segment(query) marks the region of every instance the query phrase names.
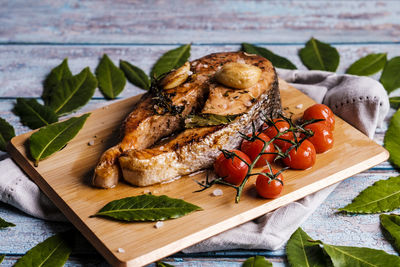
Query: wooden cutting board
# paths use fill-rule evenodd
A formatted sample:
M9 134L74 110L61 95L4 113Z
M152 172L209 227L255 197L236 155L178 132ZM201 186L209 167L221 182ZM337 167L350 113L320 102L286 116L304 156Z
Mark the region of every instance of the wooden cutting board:
M387 159L389 155L387 151L356 129L337 117L334 134L335 142L333 149L325 153L317 155L317 161L313 168L303 171L289 170L284 173L285 185L280 198L268 200L257 197L254 185L255 177L249 180L239 205L234 203L235 189L219 185L199 193L192 193L200 187L192 179L202 180L206 177L204 173L193 176L184 177L171 183L140 188L121 183L114 189L104 190L91 187L90 180L95 166L102 152L118 142L118 132L122 121L140 97L136 96L93 111L83 128L75 138L63 149L40 163L38 167L34 167L27 153L27 141L32 132L27 133L13 138L9 146L9 153L20 166L103 256L114 266L141 266L165 257L212 236L246 222L275 209L374 166ZM151 191L155 195L167 195L174 198L180 198L202 207L202 211L195 212L181 218L165 221L162 228L156 229L153 222L126 223L94 217L89 218L111 200L143 194ZM282 104L286 111L301 115L303 110L314 103L310 98L281 80L280 83ZM216 187L222 189L224 195L216 197L211 194ZM124 253L118 252L119 248L124 249ZM87 144L94 140L94 145ZM300 109L298 104L304 104Z

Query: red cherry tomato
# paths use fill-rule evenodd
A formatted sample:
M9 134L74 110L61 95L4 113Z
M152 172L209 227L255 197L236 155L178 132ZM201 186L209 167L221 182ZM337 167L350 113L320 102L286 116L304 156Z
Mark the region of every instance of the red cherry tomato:
M253 141L253 142L246 140L243 141L241 145L241 151L248 155L252 162L254 161L256 157L260 154L264 145L263 141L257 139L257 140ZM267 165L267 162L271 162L275 159L275 154L265 154L260 157L255 165L255 167L259 167ZM262 133L258 132L256 132L256 136L257 136L266 142L270 141L270 138L266 135ZM276 152L275 148L271 142L266 148L264 151L266 153ZM250 137L253 135L249 134L248 136Z
M231 158L226 158L222 152L217 158L214 164L214 168L218 176L223 177L225 181L226 181L232 184L238 185L242 182L246 175L248 170L248 166L241 160L237 157ZM252 164L248 156L242 152L238 150L233 150L229 152L234 152L249 164Z
M329 107L323 104L314 104L308 108L304 111L303 118L304 120L319 119L324 119L327 126L329 126L332 131L334 130L335 122L334 114L333 113Z
M306 139L308 140L313 144L316 151L316 153L322 153L332 148L334 142L333 138L333 134L329 127L324 123L321 121L322 122L313 123L305 126L304 129L311 130L314 134L314 135Z
M289 129L290 127L289 123L284 120L280 118L276 119L272 119L275 124L276 128L272 125L267 125L269 124L264 123L263 128L263 133L267 135L271 139L277 135L278 133L277 128L279 132L283 132ZM289 132L280 136L279 138L289 140L293 139L293 132ZM282 147L286 144L288 144L288 142L282 140L276 139L273 143L280 147Z
M256 183L256 189L259 195L264 198L274 198L278 197L281 192L283 188L283 184L277 180L271 180L270 178L263 175L259 175L257 178ZM279 174L276 178L282 181L283 183L283 178L282 174ZM266 169L261 172L267 173L271 173L269 169ZM276 169L270 168L272 169L272 173L275 174L278 172Z
M293 169L305 170L311 167L315 164L316 158L316 151L312 143L307 140L305 140L296 148L292 148L289 153L287 157L283 158L283 161L285 165ZM285 153L291 145L290 143L286 143L285 147L281 148Z

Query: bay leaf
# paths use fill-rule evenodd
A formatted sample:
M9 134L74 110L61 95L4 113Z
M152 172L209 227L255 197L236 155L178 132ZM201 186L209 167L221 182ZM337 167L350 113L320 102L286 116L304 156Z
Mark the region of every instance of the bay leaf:
M304 48L300 49L299 54L301 60L306 67L311 70L321 70L335 72L339 64L340 58L338 51L330 45L322 42L312 37L306 44Z
M15 227L15 224L8 222L1 218L0 219L0 229L3 229L9 227Z
M124 73L129 82L144 90L149 90L150 86L150 80L149 78L143 70L133 65L126 61L120 60L119 64L120 68Z
M60 65L59 65L51 70L51 72L47 76L44 82L44 87L43 91L42 96L41 96L45 104L48 105L50 100L50 97L54 89L61 81L63 79L71 78L72 74L69 68L68 63L68 58L65 58Z
M22 257L17 261L14 267L39 266L51 266L53 267L64 266L72 250L66 239L67 238L66 234L57 234L48 238L31 249Z
M29 143L30 153L32 157L35 161L35 165L37 165L39 161L44 159L63 148L66 144L76 136L83 126L90 113L83 115L79 117L73 117L65 121L60 122L48 125L42 128L38 131L32 134L29 139Z
M223 125L231 123L233 120L243 114L227 115L222 115L207 113L199 113L201 114L192 115L188 115L185 120L185 128L190 129L190 128L194 128L212 126Z
M89 68L87 67L78 74L72 77L67 79L63 79L54 89L50 97L49 105L55 112L59 116L68 114L80 108L86 104L92 97L97 86L97 81L93 74L91 73Z
M400 74L399 76L400 70L400 56L393 58L386 62L380 78L380 81L388 93L389 93L400 87Z
M197 210L201 210L201 208L197 206L179 199L170 198L164 195L160 196L156 196L147 194L145 195L134 196L112 201L107 204L97 213L93 216L102 216L124 221L156 221L182 217L189 213Z
M364 57L363 57L352 64L346 71L347 75L348 74L363 76L368 76L376 73L383 69L387 60L387 53L379 53L375 54L370 54Z
M166 262L156 262L156 267L175 267L173 265L165 263Z
M156 78L157 78L173 69L176 69L183 65L189 59L191 46L190 44L186 44L174 49L167 52L163 55L158 60L154 65L151 71L151 72L150 76Z
M8 142L15 136L15 132L13 126L8 123L7 121L0 117L0 150L2 151L6 151L6 147Z
M5 255L0 255L0 263L2 263L5 257Z
M389 240L393 245L397 251L398 252L400 252L400 215L396 214L389 214L391 215L385 214L381 214L380 217L380 221L381 225L387 232L390 236Z
M391 97L389 98L390 106L395 109L399 109L400 107L400 97Z
M95 72L98 83L99 88L103 95L110 99L114 99L116 97L122 92L124 88L126 83L126 79L123 71L114 65L114 64L106 54L104 54L100 61L98 66Z
M349 204L343 208L340 208L339 211L343 211L349 213L361 213L359 214L378 213L391 211L400 207L400 176L395 177L391 177L386 180L381 180L376 182L371 186L368 187L364 190L355 198L351 204Z
M275 54L271 51L265 48L256 46L248 43L242 43L242 47L241 50L247 53L252 54L256 54L261 56L269 60L273 65L275 67L286 69L297 69L297 67L289 60L281 56Z
M248 258L244 263L243 261L242 267L271 267L273 266L272 263L266 260L265 257L257 255L254 257L252 257Z
M39 104L35 99L17 98L17 102L15 106L15 110L21 121L25 125L26 125L32 129L36 129L50 124L58 121L58 117L50 107Z
M288 260L291 266L306 267L323 267L327 265L324 253L322 249L318 243L309 241L313 239L306 234L300 227L292 234L286 246L286 252Z
M369 248L359 247L335 246L323 243L323 247L324 251L328 254L332 262L335 267L346 267L350 266L365 267L379 267L396 266L400 266L400 257L393 255L389 254L382 250L377 250Z
M389 151L390 155L389 161L390 161L398 167L400 167L400 141L399 137L400 129L400 110L398 110L393 116L390 121L388 129L385 134L384 140L384 144L385 148Z

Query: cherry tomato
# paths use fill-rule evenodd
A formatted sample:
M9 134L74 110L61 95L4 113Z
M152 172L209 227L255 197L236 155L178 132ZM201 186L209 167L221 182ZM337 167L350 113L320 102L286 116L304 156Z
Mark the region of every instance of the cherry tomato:
M231 158L226 158L222 152L217 158L214 164L214 168L218 176L223 177L226 182L233 184L238 185L242 182L246 175L248 170L248 166L241 160L237 157ZM229 152L234 152L249 164L252 163L251 162L248 156L242 152L238 150L233 150Z
M276 128L272 125L267 125L269 124L264 123L263 128L263 133L267 135L270 139L271 138L275 137L278 133L277 128L279 132L283 132L289 129L290 127L289 123L284 120L280 118L276 119L272 119L275 124ZM280 136L279 138L289 140L293 139L293 132L289 132ZM273 143L280 147L282 147L286 144L288 144L288 142L282 140L276 139Z
M257 178L256 183L256 189L259 195L264 198L274 198L278 197L281 192L283 188L283 184L277 180L271 180L270 178L263 175L259 175ZM279 174L276 178L282 181L283 183L283 178L282 174ZM266 169L261 172L267 173L271 173L269 169ZM275 169L271 168L273 174L276 174L278 171Z
M327 126L329 126L332 131L334 130L335 122L334 114L333 113L329 107L323 104L314 104L308 108L304 111L303 118L304 120L319 119L324 119Z
M305 140L296 148L291 149L287 157L283 158L283 161L285 165L293 169L305 170L311 167L315 164L316 158L316 151L313 145L310 141L306 140ZM286 151L291 145L290 143L286 143L285 147L281 148L285 153Z
M260 154L264 145L263 141L256 139L258 140L256 140L252 142L245 140L242 142L241 147L241 151L248 155L252 162L254 161L256 157ZM255 167L261 167L267 165L267 162L271 162L275 159L275 154L265 154L260 157L255 165ZM266 135L262 133L258 132L256 132L256 136L257 136L266 142L270 141L270 138ZM264 151L266 153L276 152L275 148L271 142L266 148ZM247 136L251 137L252 135L250 134Z
M321 121L322 122L313 123L305 126L304 129L311 130L314 134L314 135L306 139L308 140L313 144L316 151L316 153L322 153L332 148L334 140L333 139L333 134L329 127L324 123Z

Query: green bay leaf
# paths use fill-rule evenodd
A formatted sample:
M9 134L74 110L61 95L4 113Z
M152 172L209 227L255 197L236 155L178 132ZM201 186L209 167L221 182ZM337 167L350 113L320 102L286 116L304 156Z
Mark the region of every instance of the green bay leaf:
M34 99L17 98L17 102L15 106L15 111L20 118L21 122L26 125L32 129L36 129L50 124L58 121L58 117L50 107L41 105Z
M188 115L185 120L185 128L190 129L190 128L194 128L212 126L223 125L231 123L233 120L243 114L227 115L222 115L207 113L199 113L201 114L192 115Z
M144 71L126 61L120 60L119 64L120 68L124 73L129 82L144 90L149 90L150 86L150 80L149 78Z
M1 218L0 219L0 229L3 229L9 227L15 227L15 224L8 222Z
M63 148L68 142L76 136L83 126L90 113L83 115L79 117L74 117L67 120L49 125L42 128L38 131L32 134L29 139L29 146L31 155L34 160L36 165L39 161L44 159Z
M93 74L91 73L89 68L87 67L78 74L72 77L67 79L63 79L54 89L50 97L49 105L55 112L59 116L67 114L77 110L86 104L92 97L97 86L97 81Z
M115 66L114 64L106 54L104 54L100 61L98 66L95 71L98 84L100 90L107 98L112 99L116 97L122 92L124 88L126 83L126 79L124 74L122 70Z
M244 263L243 261L242 267L271 267L273 266L272 263L266 260L265 257L257 255L258 256L248 258Z
M190 44L186 44L188 45L183 45L175 49L171 50L167 52L163 55L161 57L154 65L151 71L151 72L150 76L156 78L157 78L173 69L176 69L184 64L189 59L191 46Z
M385 214L381 214L380 217L380 222L382 227L386 230L389 235L389 240L393 245L397 251L398 252L400 252L400 215L396 214L391 214L389 215Z
M285 58L275 54L271 51L265 48L260 47L247 43L242 43L242 45L241 50L247 53L260 55L261 56L269 60L273 65L275 67L286 69L297 69L297 68L292 62Z
M395 109L399 109L400 107L400 97L391 97L390 99L389 97L390 106Z
M343 211L349 213L357 213L361 214L376 213L386 212L391 211L400 207L400 176L395 177L391 177L386 180L381 180L376 182L371 186L368 187L359 194L353 201L353 202L344 207L339 209L339 211Z
M386 62L380 78L380 81L384 87L387 91L389 93L400 87L400 74L399 76L400 70L400 56L393 58Z
M44 89L42 94L42 98L45 104L48 105L50 100L50 97L55 87L60 83L62 79L66 79L72 77L72 74L69 68L68 64L68 60L69 59L65 58L60 65L59 65L53 69L51 71L44 81Z
M398 167L400 167L400 141L399 137L400 129L400 110L398 110L393 116L391 119L388 129L385 134L384 140L384 144L385 148L389 151L390 155L390 156L389 160Z
M0 263L2 263L5 257L5 255L0 255Z
M346 71L347 74L350 74L362 76L368 76L376 73L383 69L387 60L387 53L378 53L376 54L370 54L358 60L351 65Z
M124 221L157 221L181 217L189 213L197 210L201 210L201 208L197 206L179 199L170 198L164 195L160 196L147 195L134 196L112 201L107 204L97 213L93 216L102 216Z
M327 265L325 257L322 249L318 243L312 242L312 238L307 235L301 228L298 228L292 235L289 240L286 247L286 252L288 260L291 266L306 267L323 267Z
M328 254L332 262L335 267L346 267L350 266L365 267L379 267L396 266L400 266L400 257L393 255L387 253L382 250L378 250L362 247L357 247L337 246L329 245L324 243L323 246L324 251Z
M322 42L312 37L306 44L306 46L299 51L299 55L303 63L308 69L313 70L321 70L335 72L339 64L340 58L338 51L330 45Z
M0 117L0 150L2 151L6 151L6 147L8 142L15 136L15 132L13 126L8 123L7 121Z
M17 261L14 267L39 266L46 266L59 267L64 266L71 252L71 248L67 241L67 234L57 234L48 238L31 249L22 257Z

